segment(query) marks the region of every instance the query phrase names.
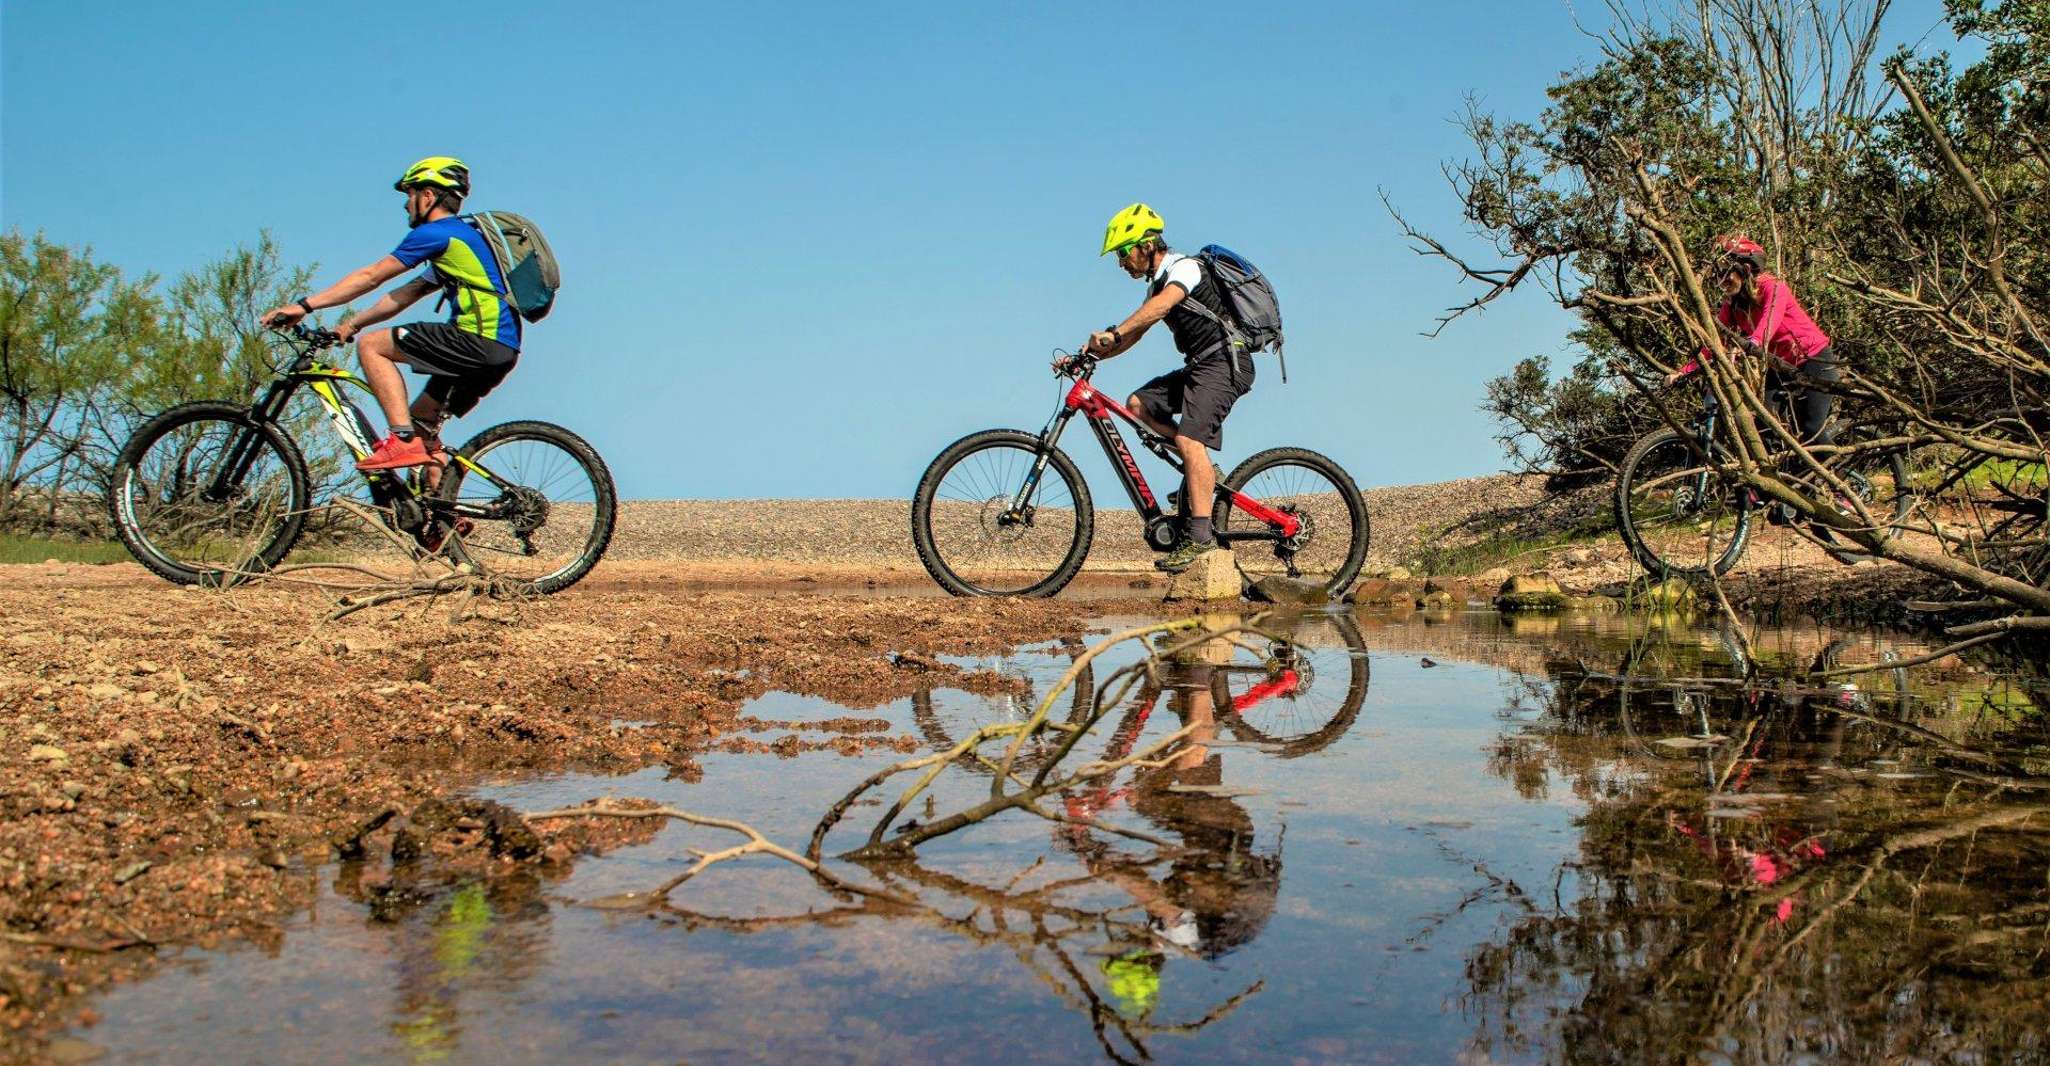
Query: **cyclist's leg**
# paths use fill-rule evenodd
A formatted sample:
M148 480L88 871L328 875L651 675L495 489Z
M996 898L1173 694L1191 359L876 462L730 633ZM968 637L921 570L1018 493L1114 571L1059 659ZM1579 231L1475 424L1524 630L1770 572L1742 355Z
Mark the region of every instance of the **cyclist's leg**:
M408 425L407 388L397 364L407 360L398 349L395 327L364 332L357 339L359 359L365 379L377 401L389 427L396 428Z
M1166 439L1172 440L1176 434L1174 417L1182 410L1185 372L1179 370L1152 378L1129 397L1125 409L1150 430Z
M1183 410L1174 441L1184 459L1186 490L1190 500L1190 516L1206 527L1212 514L1217 472L1209 457L1209 450L1221 449L1223 425L1237 399L1252 388L1253 376L1250 358L1241 358L1235 374L1228 356L1200 360L1184 369L1189 378L1183 397Z
M511 362L470 371L460 375L438 375L430 378L412 408L416 429L430 454L440 453L437 459L422 475L430 490L438 485L442 468L446 465L446 451L440 437L440 430L448 419L466 416L507 377L517 364L516 355Z
M1834 442L1835 433L1829 419L1836 397L1830 392L1808 386L1812 384L1833 385L1841 379L1840 367L1832 348L1825 348L1803 363L1799 369L1802 387L1796 392L1796 414L1800 439L1805 443L1828 445Z

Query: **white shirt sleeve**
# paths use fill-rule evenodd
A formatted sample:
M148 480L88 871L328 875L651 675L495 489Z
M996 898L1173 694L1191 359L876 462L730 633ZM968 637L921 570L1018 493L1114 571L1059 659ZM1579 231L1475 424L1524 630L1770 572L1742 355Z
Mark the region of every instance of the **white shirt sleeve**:
M1167 267L1160 288L1164 289L1167 284L1180 284L1185 292L1192 292L1202 282L1202 272L1200 263L1192 257L1180 257Z

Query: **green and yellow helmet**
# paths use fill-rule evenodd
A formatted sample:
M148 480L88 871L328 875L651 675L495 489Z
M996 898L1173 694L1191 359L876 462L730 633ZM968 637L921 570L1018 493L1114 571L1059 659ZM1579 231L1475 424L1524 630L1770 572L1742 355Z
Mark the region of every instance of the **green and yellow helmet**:
M395 190L404 191L411 187L424 185L450 189L460 196L468 196L470 189L469 169L460 159L448 156L431 156L422 159L411 165L394 184Z
M1116 1010L1128 1019L1145 1019L1153 1010L1159 1001L1163 958L1159 953L1141 949L1127 952L1115 958L1103 960L1098 966L1106 979L1107 991Z
M1107 226L1101 256L1124 250L1150 236L1155 236L1164 231L1164 219L1145 203L1135 203L1113 215Z

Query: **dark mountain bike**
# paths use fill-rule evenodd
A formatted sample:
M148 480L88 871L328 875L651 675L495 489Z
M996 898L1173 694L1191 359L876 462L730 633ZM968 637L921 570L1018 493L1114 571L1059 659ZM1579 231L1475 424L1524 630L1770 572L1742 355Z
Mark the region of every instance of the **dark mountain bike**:
M296 326L285 336L293 357L252 405L210 400L183 404L155 416L136 431L117 457L108 500L112 523L128 550L148 569L178 584L224 585L278 566L301 538L314 505L315 483L305 454L282 422L290 400L303 387L312 390L349 455L368 457L375 434L361 408L337 387L343 382L369 392L362 378L320 360L319 353L342 342L332 331ZM602 457L581 437L562 427L539 421L517 421L487 428L450 454L446 467L359 474L370 504L396 532L418 544L423 554L438 550L527 592L550 593L569 587L591 571L609 544L616 516L616 489Z
M923 473L912 502L912 533L921 560L938 583L954 595L1052 596L1081 569L1095 533L1095 512L1088 487L1072 460L1057 445L1073 416L1084 414L1142 521L1146 543L1156 552L1171 550L1177 538L1176 516L1162 509L1116 427L1115 419L1132 425L1146 448L1181 473L1182 461L1172 444L1149 430L1089 382L1098 360L1076 357L1062 374L1074 378L1061 406L1037 435L1015 430L987 430L949 444ZM1252 578L1280 575L1319 584L1335 597L1350 585L1364 561L1371 533L1364 500L1350 476L1331 459L1306 449L1283 447L1257 453L1218 481L1213 523L1217 540L1234 552L1239 568Z
M1705 388L1701 414L1684 435L1668 426L1648 433L1630 448L1619 467L1612 501L1618 530L1638 563L1655 576L1695 577L1728 572L1743 555L1755 520L1766 514L1770 503L1727 472L1735 460L1715 436L1719 413L1716 397ZM1870 437L1870 429L1853 425L1838 432L1835 447L1813 447L1818 459L1874 513L1888 523L1887 536L1900 535L1914 503L1902 449L1845 455L1840 449ZM1791 391L1771 388L1766 398L1785 426L1796 425Z

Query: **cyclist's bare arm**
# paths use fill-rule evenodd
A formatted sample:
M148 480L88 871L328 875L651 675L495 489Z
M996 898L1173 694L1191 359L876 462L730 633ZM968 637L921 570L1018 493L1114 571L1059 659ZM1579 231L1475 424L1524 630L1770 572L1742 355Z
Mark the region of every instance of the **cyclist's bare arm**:
M369 265L355 270L333 285L304 299L303 304L297 302L276 308L262 316L263 324L276 327L287 327L297 323L311 310L340 306L375 289L386 282L404 273L409 269L395 257L389 255Z
M351 317L338 331L345 340L369 327L390 319L437 289L433 281L425 278L416 278L391 290L365 310Z
M1163 319L1174 306L1187 296L1187 292L1178 284L1169 284L1159 293L1151 297L1112 331L1104 331L1092 334L1088 348L1101 358L1111 358L1128 350L1138 342L1146 331Z

